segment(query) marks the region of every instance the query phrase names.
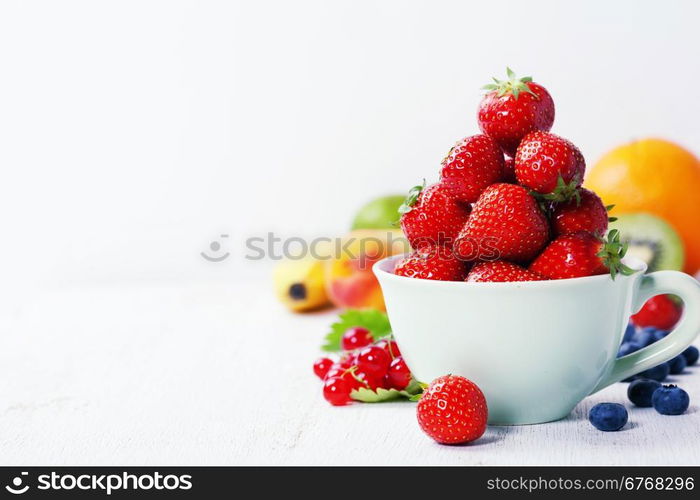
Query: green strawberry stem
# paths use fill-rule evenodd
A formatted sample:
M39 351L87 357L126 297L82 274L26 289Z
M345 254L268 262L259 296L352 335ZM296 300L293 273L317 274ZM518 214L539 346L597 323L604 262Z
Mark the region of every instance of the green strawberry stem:
M609 269L613 281L619 272L626 276L636 272L621 261L627 252L628 243L620 243L620 235L618 229L613 229L608 234L607 239L601 237L602 248L596 255L601 258L604 265Z
M424 178L422 185L417 185L410 189L407 196L405 200L402 204L398 209L399 214L403 215L404 214L410 212L417 201L419 196L422 191L426 186L426 182Z
M508 79L506 80L499 80L494 77L493 79L495 83L488 84L482 87L483 90L496 91L499 97L503 96L507 94L512 94L517 99L522 92L529 93L539 100L539 96L531 90L527 83L532 81L532 77L525 77L517 78L516 74L507 66L506 71Z
M568 184L564 181L561 175L559 175L557 181L557 185L551 193L545 194L538 194L537 197L547 201L558 203L567 202L574 198L578 207L580 204L580 193L579 189L580 179L576 175Z

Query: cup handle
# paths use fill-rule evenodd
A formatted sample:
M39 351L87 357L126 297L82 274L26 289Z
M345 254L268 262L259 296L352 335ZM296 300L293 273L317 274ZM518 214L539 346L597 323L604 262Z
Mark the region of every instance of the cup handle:
M639 311L646 301L653 296L666 293L674 294L680 297L684 303L684 311L681 320L671 332L664 338L640 350L625 356L616 360L610 373L595 388L591 393L592 394L608 386L667 361L682 353L693 341L700 332L700 283L692 277L684 273L676 271L657 271L642 277L640 286L633 300L633 312Z

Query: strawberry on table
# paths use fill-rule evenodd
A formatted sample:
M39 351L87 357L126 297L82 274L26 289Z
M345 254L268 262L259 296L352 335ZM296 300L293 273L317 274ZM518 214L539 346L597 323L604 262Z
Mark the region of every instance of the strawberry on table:
M428 187L422 186L416 186L410 190L408 197L399 209L401 227L412 248L417 249L442 244L451 244L468 219L470 208L458 202L443 184L435 184Z
M396 275L414 278L447 281L462 281L466 275L467 268L467 264L456 257L449 249L439 246L420 251L416 251L407 257L401 260L396 266L394 272Z
M551 216L553 231L555 235L569 234L581 231L586 231L598 236L602 236L607 232L609 218L608 215L608 210L601 200L594 192L584 188L580 188L577 194L569 202L558 204L554 209Z
M442 162L441 175L441 184L446 185L456 199L464 203L474 203L486 187L501 180L503 174L504 162L502 151L492 139L485 135L475 135L460 140L449 152Z
M437 378L429 384L418 403L417 408L417 417L419 425L425 433L439 443L444 444L459 444L474 441L483 435L487 427L488 413L487 403L483 393L476 384L463 377L455 375L448 375Z
M549 231L548 222L537 201L524 187L512 184L499 183L492 185L485 190L475 204L468 220L455 242L455 250L458 256L464 260L491 260L502 259L520 262L528 261L536 256L548 241Z
M547 132L533 132L525 136L518 147L515 157L515 173L518 183L546 196L545 198L554 201L567 201L575 194L576 190L582 183L585 170L585 160L578 148L568 140Z
M483 97L478 110L478 120L481 131L493 139L503 150L507 154L513 157L520 142L525 135L533 131L549 131L553 124L555 113L554 103L550 95L544 87L532 81L531 77L519 78L507 67L508 80L499 80L494 78L494 83L487 85L483 88L490 91Z
M531 264L528 269L550 279L562 279L583 277L610 273L614 280L618 273L629 274L634 271L621 262L627 249L619 240L619 234L617 230L611 230L607 240L595 236L588 232L581 232L560 236L553 240Z
M537 281L546 279L536 273L511 262L500 260L489 262L481 262L475 265L469 273L465 281L470 282L508 282L531 281Z

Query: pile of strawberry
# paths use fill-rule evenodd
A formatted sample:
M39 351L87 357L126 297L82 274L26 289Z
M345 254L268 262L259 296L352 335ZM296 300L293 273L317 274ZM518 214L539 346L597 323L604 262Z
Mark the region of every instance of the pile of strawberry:
M485 86L488 91L479 105L478 121L482 134L468 137L458 142L442 161L439 183L413 187L401 209L401 227L415 252L397 264L395 273L402 276L445 281L498 282L573 278L608 273L612 274L632 272L621 262L626 250L616 230L611 230L606 237L609 209L594 192L581 187L585 170L585 160L578 148L568 140L550 133L555 114L554 103L548 91L529 77L519 78L508 68L508 78Z

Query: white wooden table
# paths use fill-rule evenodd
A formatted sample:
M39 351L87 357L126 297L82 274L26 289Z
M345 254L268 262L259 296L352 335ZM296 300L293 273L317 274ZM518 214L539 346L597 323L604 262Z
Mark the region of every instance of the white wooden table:
M418 430L413 403L358 404L341 408L331 407L321 398L320 383L310 371L323 335L335 312L299 316L287 313L273 298L267 281L262 279L225 286L156 286L86 287L45 291L30 298L6 295L0 317L0 464L9 465L359 464L700 464L700 414L697 403L700 397L700 369L696 367L691 374L675 378L691 394L691 408L685 416L663 417L651 409L632 409L625 396L626 384L618 384L582 402L568 419L550 424L518 427L491 427L480 441L466 447L448 447L435 444ZM623 432L611 433L597 432L586 420L587 409L601 400L625 403L630 409L630 422Z

